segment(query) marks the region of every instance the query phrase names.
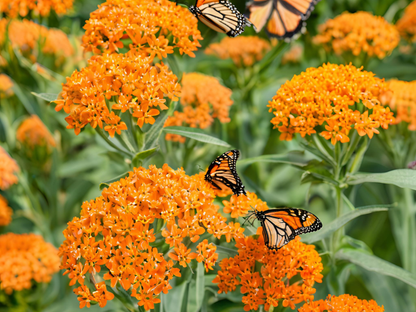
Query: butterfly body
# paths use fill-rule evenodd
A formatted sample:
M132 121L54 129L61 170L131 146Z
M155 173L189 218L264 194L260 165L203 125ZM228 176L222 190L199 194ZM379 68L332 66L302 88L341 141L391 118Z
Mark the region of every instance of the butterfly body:
M275 37L280 39L285 38L291 38L296 34L301 31L305 21L310 15L319 0L251 0L247 6L248 10L247 15L259 32L267 23L266 30L267 34L271 37Z
M245 189L236 171L236 163L240 153L238 150L230 150L217 157L210 165L205 176L205 180L209 182L213 187L219 190L223 190L227 188L231 189L235 195L239 195L243 194L246 195Z
M226 0L197 0L194 6L189 7L190 12L202 22L209 27L217 32L224 33L231 37L235 37L241 34L244 30L246 26L252 26L252 23L242 14L238 10L233 4Z
M262 227L265 244L269 249L275 250L279 249L291 241L298 235L311 232L316 231L322 228L322 223L315 215L305 210L294 208L279 208L275 209L270 209L266 211L259 211L255 210L252 214L247 217L248 219L254 215L260 222Z

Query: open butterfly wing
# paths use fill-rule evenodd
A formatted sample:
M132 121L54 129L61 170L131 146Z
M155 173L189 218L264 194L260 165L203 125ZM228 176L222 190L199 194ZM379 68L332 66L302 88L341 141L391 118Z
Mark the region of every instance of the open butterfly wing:
M270 16L273 6L273 1L269 0L253 0L248 6L249 13L248 14L249 19L253 24L255 26L256 32L259 32L265 25Z

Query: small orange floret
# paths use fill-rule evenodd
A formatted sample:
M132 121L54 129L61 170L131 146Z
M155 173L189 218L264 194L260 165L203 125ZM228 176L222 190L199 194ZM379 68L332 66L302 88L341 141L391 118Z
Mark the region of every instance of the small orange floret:
M270 121L281 133L280 140L291 140L294 133L300 133L302 137L316 133L318 126L325 126L325 130L320 133L325 139L330 140L332 144L349 142L349 133L353 127L360 136L368 135L370 139L380 126L385 130L395 119L390 109L383 107L378 99L383 94L389 90L384 80L374 77L373 73L357 68L352 65L337 65L328 63L318 68L310 68L285 83L277 92L268 106L275 117Z
M346 12L334 18L329 20L320 26L318 35L314 37L314 43L323 45L327 51L335 53L339 55L346 53L351 53L356 56L363 52L371 57L375 56L381 59L391 52L398 44L400 40L400 36L398 31L395 26L390 24L382 16L375 16L368 12L359 12L353 13Z
M415 42L416 40L416 1L411 2L406 8L403 16L397 21L396 25L402 37L410 41Z
M46 127L42 122L37 115L33 115L25 119L18 128L16 135L17 140L26 145L32 149L36 146L45 146L49 148L56 146L55 140Z
M182 81L182 93L180 102L182 107L182 112L175 111L174 116L168 118L164 126L185 126L204 129L210 126L216 117L222 123L226 123L230 122L229 113L230 106L234 103L231 97L233 91L221 85L217 78L197 73L183 74ZM185 138L179 135L167 134L165 139L175 141L184 142Z
M382 305L381 307L373 300L360 300L355 296L344 294L345 295L335 296L328 295L326 300L311 301L303 305L298 311L301 312L347 312L351 311L358 312L365 312L369 311L376 312L384 312L384 308Z
M206 54L214 55L222 59L226 59L231 58L237 66L251 66L256 62L261 60L264 56L271 48L269 42L263 39L256 36L239 36L234 38L226 37L218 43L214 43L209 45L205 51Z
M6 98L12 96L14 93L12 89L13 85L13 83L9 76L8 76L4 74L0 74L0 98Z
M264 211L269 209L267 203L258 198L256 194L248 191L246 196L242 196L232 195L229 201L225 200L222 202L224 206L223 210L226 213L231 213L231 218L236 218L244 216L251 210L255 209L258 211Z
M2 273L0 276L0 287L7 293L31 288L33 280L38 283L46 283L50 281L53 274L59 271L59 259L56 248L49 243L46 243L41 236L33 234L19 234L9 233L0 236L0 270Z
M121 40L129 37L132 42L132 48L136 48L152 58L157 55L159 59L166 58L168 54L173 53L174 48L178 48L180 53L194 57L194 53L200 45L198 41L203 39L197 27L198 23L196 18L186 9L175 3L167 0L133 0L129 1L115 0L107 0L105 3L101 4L97 10L91 13L90 19L86 21L85 30L85 34L83 38L83 45L86 51L92 51L96 53L117 51L124 46Z
M177 82L177 78L164 63L153 65L150 58L143 57L139 51L131 50L125 54L105 54L93 57L88 61L89 65L79 72L75 71L63 86L61 94L62 99L55 101L57 111L63 109L69 115L65 119L68 124L67 129L74 129L75 133L79 134L82 128L89 124L94 128L98 127L103 128L113 137L115 133L120 134L122 130L128 130L126 125L115 111L128 112L137 118L137 125L141 127L146 123L153 124L160 110L166 110L165 97L176 100L180 93L180 86Z
M40 15L44 17L49 15L51 11L54 11L58 14L65 14L68 10L72 8L74 0L15 0L2 0L0 3L0 12L4 13L8 16L14 18L19 16L24 17L28 15L30 11L33 11L34 15Z
M8 189L11 185L15 184L19 181L15 173L19 171L19 167L14 159L12 159L6 151L1 147L0 148L0 190L4 190Z
M12 208L8 206L8 202L7 201L4 197L0 195L0 226L5 226L11 223L13 211Z
M219 263L221 268L213 282L218 284L219 293L233 291L240 285L240 292L244 294L242 302L245 304L244 311L256 310L264 303L264 310L268 312L271 306L276 307L281 299L283 307L290 306L293 310L296 304L313 300L315 291L313 287L315 282L321 283L323 266L320 258L313 245L301 244L299 236L277 251L269 250L264 244L262 236L257 239L249 237L236 239L236 246L238 250L238 255L232 258L224 259ZM256 270L260 266L260 270Z

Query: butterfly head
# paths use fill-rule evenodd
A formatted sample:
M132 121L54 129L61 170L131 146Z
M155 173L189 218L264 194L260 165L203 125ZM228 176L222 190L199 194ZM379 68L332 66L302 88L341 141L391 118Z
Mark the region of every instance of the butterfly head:
M198 11L197 13L198 9L194 6L190 6L189 9L189 10L196 18L198 15Z

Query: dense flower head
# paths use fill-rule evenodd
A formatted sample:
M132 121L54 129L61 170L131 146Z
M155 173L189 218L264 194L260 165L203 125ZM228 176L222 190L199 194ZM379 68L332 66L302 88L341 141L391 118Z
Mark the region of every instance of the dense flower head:
M3 13L13 18L19 16L24 17L28 15L31 10L35 15L48 16L52 10L59 14L65 14L68 10L72 8L74 0L0 0L0 14Z
M269 42L259 37L255 36L239 36L234 38L226 37L218 43L213 43L209 45L205 51L206 54L214 55L222 59L226 59L231 58L237 66L251 66L257 61L261 60L264 56L271 48Z
M236 218L241 217L247 215L249 211L254 209L258 211L264 211L269 209L267 203L258 198L256 194L248 191L246 196L239 196L235 195L231 196L229 201L225 200L222 202L224 206L223 210L225 214L226 213L231 213L231 218Z
M16 136L17 140L24 144L33 149L36 146L40 146L55 147L56 145L54 138L46 127L42 122L37 115L33 115L25 119L21 124L17 130Z
M14 93L12 89L13 85L13 83L9 76L8 76L4 74L0 74L0 98L6 98L12 96Z
M67 129L74 129L75 133L79 134L82 128L89 124L94 128L98 126L106 131L113 137L116 131L119 135L122 129L126 131L127 127L118 114L127 112L137 119L137 125L142 127L144 123L154 124L155 120L154 116L159 115L160 111L168 109L164 96L176 101L180 91L180 86L177 82L177 78L162 62L154 65L149 57L143 57L137 50L132 50L125 54L112 53L94 56L88 61L89 65L80 71L75 71L63 86L62 99L55 101L57 112L63 108L69 116L65 118L68 124Z
M46 283L50 281L53 274L59 271L59 258L57 254L57 250L52 244L45 242L41 236L33 234L19 234L9 233L0 235L0 273L0 287L7 293L14 291L18 291L31 288L33 280L38 283Z
M15 173L19 171L19 167L14 159L12 159L6 151L1 147L0 148L0 190L4 190L8 189L11 185L15 184L19 181Z
M244 294L242 302L245 304L244 311L258 310L260 305L264 305L264 310L268 312L271 306L277 307L281 299L283 307L290 307L294 309L296 304L306 301L313 300L315 291L313 287L315 282L321 283L323 266L320 258L313 245L307 245L301 242L299 236L277 251L269 250L264 244L261 234L257 239L250 237L239 238L235 240L239 252L235 257L223 259L220 263L221 269L213 282L218 283L219 293L232 291L236 290L237 286L241 286L240 291ZM261 265L260 269L256 270L259 266Z
M160 58L166 58L168 54L173 53L174 48L178 48L180 53L195 57L194 53L200 45L198 40L203 40L197 26L197 19L186 9L173 2L166 0L133 0L129 1L117 0L106 0L96 11L92 12L84 27L86 31L83 40L83 46L88 51L94 51L94 53L100 53L106 51L112 52L117 51L124 46L122 39L130 38L133 48L139 48L143 52L153 57L156 55Z
M395 26L390 24L382 16L375 16L368 12L359 12L353 13L346 12L334 18L329 20L320 26L318 35L314 37L315 44L322 44L328 52L332 51L339 55L349 52L356 56L363 52L371 57L375 56L381 59L391 52L398 44L400 40L400 36Z
M328 295L327 299L323 300L313 301L306 303L297 311L302 312L325 312L323 311L332 312L348 312L352 311L357 312L384 312L384 307L377 305L376 301L372 300L361 300L354 296L345 294L338 296L334 296Z
M26 20L10 20L4 19L0 21L0 46L5 44L6 35L6 31L12 47L20 49L22 53L33 61L36 61L39 50L48 55L53 55L58 58L55 63L61 63L67 57L73 55L74 51L70 42L66 34L58 29L49 29L32 21Z
M169 117L164 126L186 126L204 129L210 126L216 117L222 123L226 123L230 122L229 113L230 106L234 103L231 97L233 91L221 85L217 78L197 73L183 74L181 83L182 85L182 91L180 103L182 111L175 111L173 116ZM165 139L175 141L184 142L185 138L181 136L172 134L167 134Z
M416 39L416 1L411 2L406 8L403 16L397 21L396 26L400 33L402 37L415 43Z
M168 282L175 276L180 276L179 268L174 268L175 262L185 267L194 259L203 263L206 269L210 271L218 258L215 254L216 247L205 240L198 243L201 235L206 232L217 238L225 237L228 242L233 238L243 237L239 223L226 223L227 219L219 213L219 207L213 203L215 196L214 191L201 175L187 176L182 169L174 170L165 165L161 169L151 166L147 169L140 167L129 173L129 176L111 184L102 191L102 195L94 200L83 203L80 217L75 217L64 232L65 240L60 248L59 254L63 257L61 267L71 280L70 285L79 284L75 291L79 297L81 308L93 300L104 306L107 300L111 300L104 286L101 286L101 296L92 298L93 294L84 283L85 276L88 272L94 275L100 273L105 266L107 272L102 278L109 281L113 288L118 282L126 290L131 289L131 295L138 300L138 304L148 310L154 308L154 304L160 302L158 295L162 292L167 293L171 287ZM171 248L168 259L155 246Z
M9 224L10 224L12 218L13 210L8 206L8 202L7 201L4 197L0 195L0 226L5 226Z
M310 68L285 83L277 92L268 106L275 117L270 121L281 133L280 140L291 140L294 133L300 133L302 137L316 133L320 126L325 126L325 131L319 133L334 145L338 141L343 142L349 142L349 133L353 127L360 136L368 135L371 139L374 133L379 133L378 128L386 129L394 120L393 114L388 107L383 107L378 99L380 95L388 90L387 84L381 79L375 77L373 73L357 68L352 65L336 65L327 63L318 68Z
M396 119L394 123L397 124L401 122L409 123L408 129L412 131L416 131L416 81L408 82L394 79L387 82L389 89L390 90L380 96L380 99L383 104L388 105L395 114Z

